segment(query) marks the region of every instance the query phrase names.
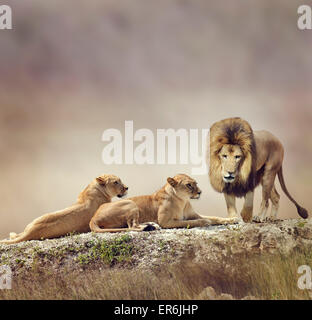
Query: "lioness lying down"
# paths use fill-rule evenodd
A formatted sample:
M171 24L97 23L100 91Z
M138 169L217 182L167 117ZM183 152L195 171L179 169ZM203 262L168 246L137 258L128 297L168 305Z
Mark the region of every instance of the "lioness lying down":
M63 210L46 214L36 219L26 226L25 230L21 234L10 233L10 240L2 240L0 243L8 244L12 244L28 240L38 240L44 238L54 238L66 235L71 232L86 232L90 231L89 224L91 218L98 208L98 207L104 203L111 202L111 199L116 196L121 197L126 195L128 189L117 176L111 175L102 175L93 180L79 195L77 203Z
M166 184L158 191L151 195L139 196L111 203L106 203L99 207L90 222L90 227L91 231L100 233L105 232L117 232L130 230L141 231L149 227L147 222L153 222L158 224L163 228L176 228L201 227L216 224L228 224L237 222L237 218L206 217L201 216L194 211L189 201L191 199L199 199L201 192L195 180L184 174L179 174L172 178L168 178Z

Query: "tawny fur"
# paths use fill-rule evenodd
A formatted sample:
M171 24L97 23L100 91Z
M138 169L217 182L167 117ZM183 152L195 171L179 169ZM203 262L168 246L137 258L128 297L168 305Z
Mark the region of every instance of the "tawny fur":
M48 213L36 219L25 227L25 229L22 233L18 234L11 232L10 235L11 240L2 240L0 243L8 244L12 244L28 240L36 240L60 237L72 232L90 232L89 223L93 215L100 206L104 203L111 202L112 197L125 195L128 188L121 182L119 178L113 175L102 175L93 180L80 194L78 198L77 203L66 209L52 213Z
M256 186L261 183L263 196L259 216L255 217L257 221L265 220L270 198L272 205L272 210L270 219L275 219L278 210L279 196L274 186L275 177L278 176L282 189L288 197L295 205L299 215L303 218L307 218L308 214L307 210L303 208L292 198L287 189L283 177L282 166L284 154L284 149L280 141L268 131L253 131L248 122L240 118L230 118L218 122L211 126L210 133L210 161L209 176L212 187L218 192L224 193L229 216L236 216L235 197L245 197L245 203L241 215L245 222L252 220L253 202L253 193ZM232 175L229 171L233 171L233 179L230 183L224 180L226 174Z
M235 223L237 219L233 218L225 218L202 216L196 213L193 209L190 203L190 199L198 199L201 192L195 180L184 174L180 174L172 178L168 178L166 184L158 191L151 195L139 196L116 202L104 204L99 208L90 222L90 229L95 232L116 232L133 230L137 231L141 231L147 226L143 224L150 222L156 223L163 228L184 228L201 227L216 224L226 224Z

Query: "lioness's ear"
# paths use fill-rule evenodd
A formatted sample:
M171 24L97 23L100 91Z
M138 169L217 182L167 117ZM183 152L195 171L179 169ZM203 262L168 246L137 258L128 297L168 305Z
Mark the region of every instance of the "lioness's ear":
M172 187L174 187L179 183L177 181L170 177L169 178L168 176L167 181Z
M106 182L103 177L100 176L96 178L97 182L102 185L105 185L106 183Z

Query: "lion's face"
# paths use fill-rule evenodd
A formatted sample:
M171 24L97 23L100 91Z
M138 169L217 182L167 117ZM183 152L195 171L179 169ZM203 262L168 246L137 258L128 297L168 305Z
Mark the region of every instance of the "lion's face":
M232 183L234 182L236 177L239 173L239 171L240 165L243 159L243 153L240 147L237 145L225 144L222 148L219 153L220 160L221 164L221 171L222 177L224 182L228 183Z
M257 156L256 151L256 146L253 132L248 122L240 118L231 118L222 120L214 124L210 129L210 148L209 153L210 157L209 166L209 176L211 185L217 192L233 194L239 197L243 196L249 191L254 189L255 185L255 177Z
M178 196L183 198L192 199L199 199L202 192L198 186L196 181L190 177L186 175L182 174L178 174L180 175L177 175L173 178L167 178L167 182L174 188Z
M100 186L108 195L112 197L116 196L120 198L126 196L128 188L125 184L123 184L120 178L114 175L102 175L97 178L97 182L98 182Z

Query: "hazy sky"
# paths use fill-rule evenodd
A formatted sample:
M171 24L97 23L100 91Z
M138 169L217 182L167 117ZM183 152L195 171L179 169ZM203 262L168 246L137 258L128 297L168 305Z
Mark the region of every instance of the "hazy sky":
M103 173L112 173L120 176L129 187L129 196L152 193L164 184L167 177L180 173L191 174L192 164L180 165L107 165L102 162L102 153L107 142L102 141L103 132L110 128L121 130L123 140L125 120L133 120L135 131L142 128L150 129L156 137L156 129L207 129L216 121L233 116L240 116L248 120L255 130L266 129L277 135L285 146L284 174L288 189L297 201L309 210L312 206L311 187L312 138L311 131L312 31L300 31L297 27L297 9L300 1L265 0L255 1L233 0L229 2L200 0L190 1L95 1L90 4L80 0L48 3L37 0L23 2L12 0L13 30L0 31L0 70L2 75L0 81L0 157L1 179L0 236L7 236L9 231L21 231L28 222L44 213L61 209L75 202L79 193L96 176ZM212 190L207 175L195 177L203 191L201 200L191 201L200 214L226 216L224 197ZM280 217L297 217L296 209L276 184L281 196ZM258 208L261 191L257 190L255 212Z

